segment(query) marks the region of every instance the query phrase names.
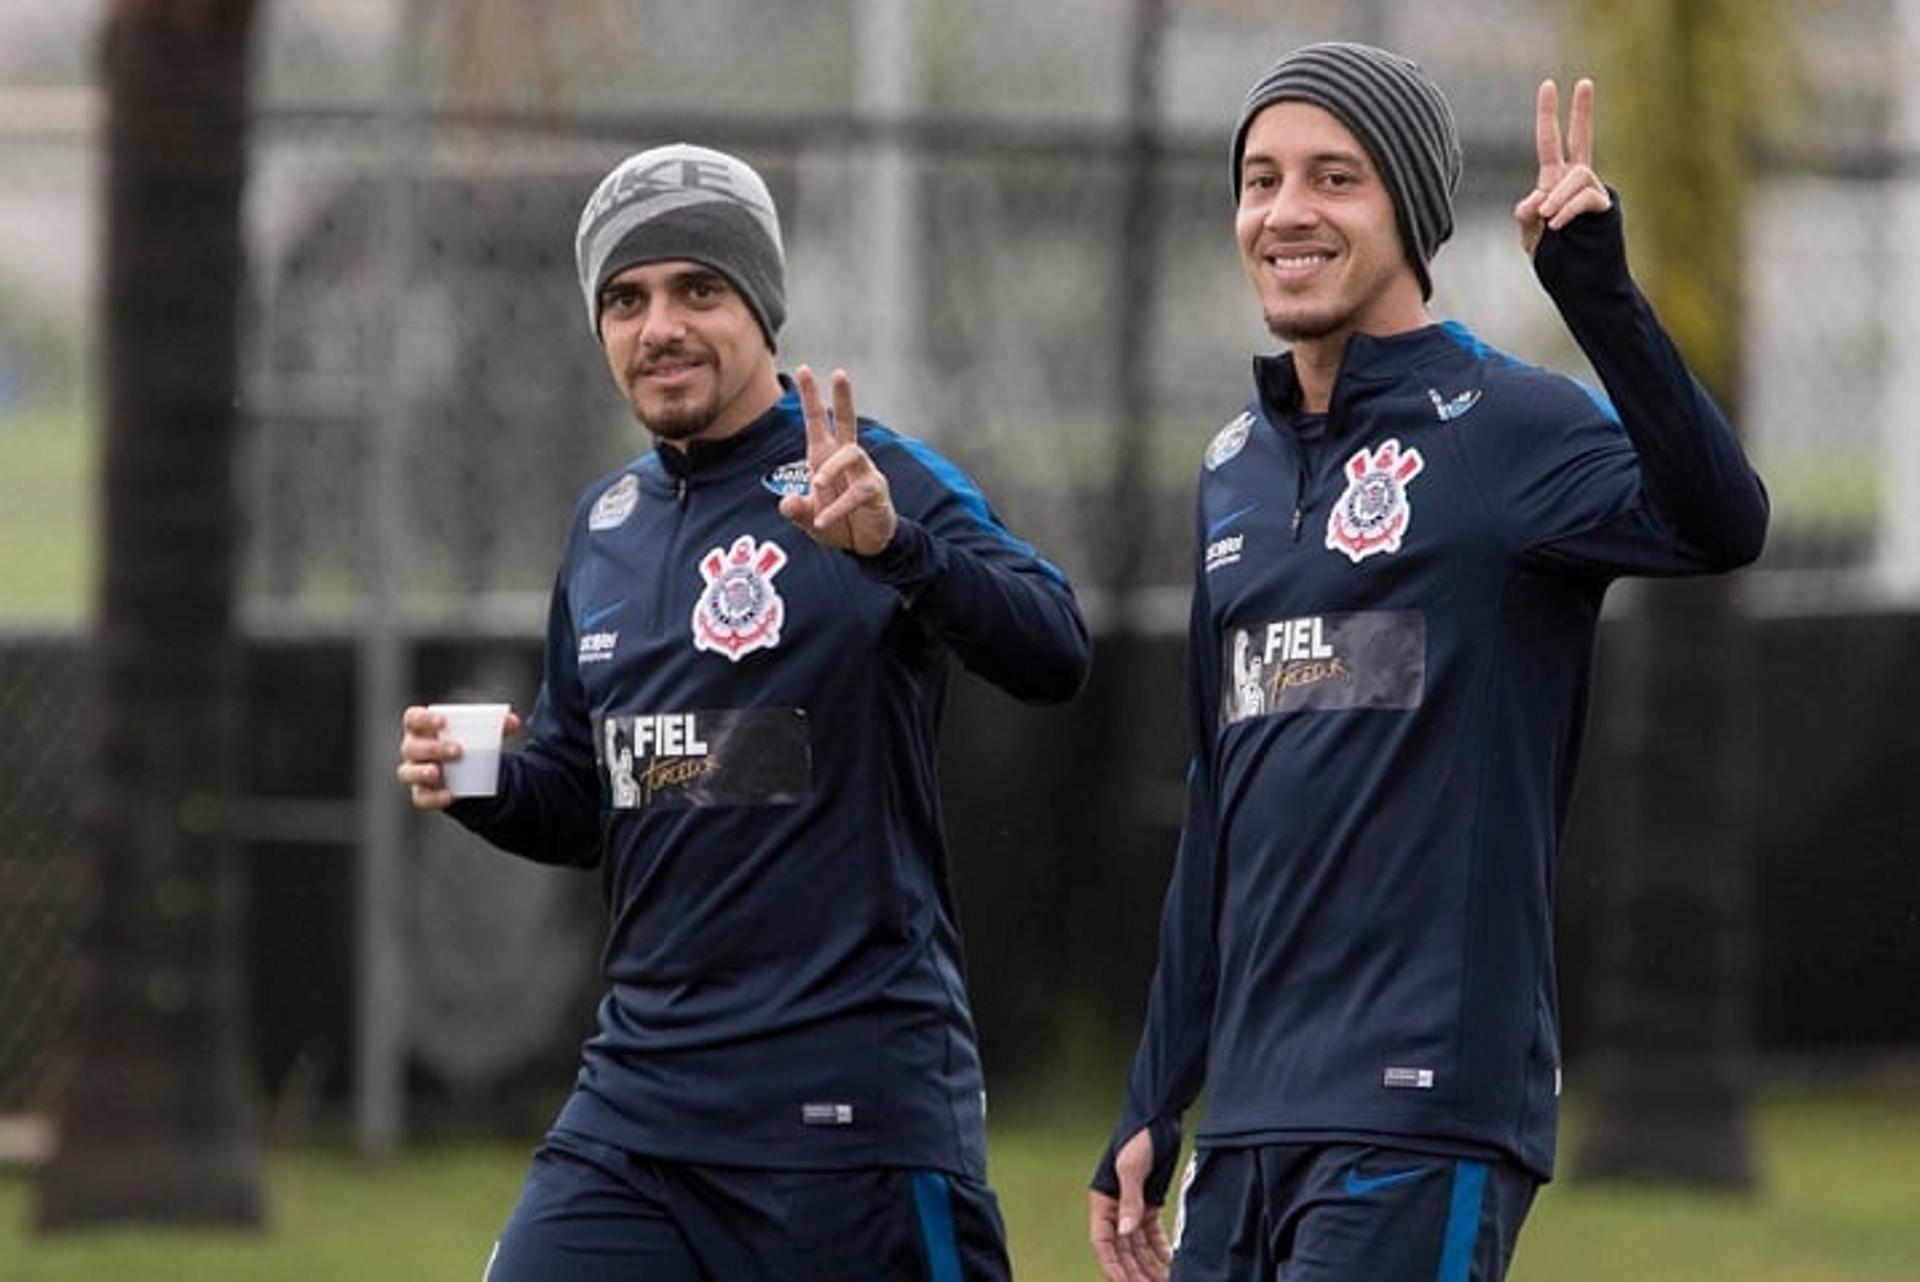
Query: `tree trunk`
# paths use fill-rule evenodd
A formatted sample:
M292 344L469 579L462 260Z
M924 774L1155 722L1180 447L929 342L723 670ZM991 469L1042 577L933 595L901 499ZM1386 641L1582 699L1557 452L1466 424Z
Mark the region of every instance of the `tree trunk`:
M43 1230L135 1221L255 1226L263 1219L261 1161L247 1043L240 940L243 917L242 871L230 821L236 780L238 647L233 625L238 518L234 486L238 301L243 272L240 208L244 177L248 50L255 0L114 0L102 44L108 97L103 337L106 427L101 484L102 550L92 647L81 821L100 896L88 942L93 1004L72 1054L73 1072L59 1115L57 1152L40 1180L37 1219Z
M1729 578L1639 584L1639 608L1624 628L1623 696L1635 702L1619 743L1636 770L1634 793L1615 820L1604 874L1594 1112L1574 1166L1577 1176L1687 1182L1748 1191L1758 1182L1750 1126L1755 935L1753 655ZM1622 189L1641 281L1701 380L1737 424L1747 257L1743 249L1755 130L1782 53L1764 0L1597 0L1595 39L1607 53L1598 79L1599 138L1617 141L1596 167Z
M1614 821L1603 887L1594 1113L1574 1169L1580 1177L1682 1182L1746 1191L1758 1181L1750 1128L1754 930L1752 791L1754 728L1749 714L1752 662L1744 625L1733 606L1728 579L1645 584L1642 613L1625 624L1624 696L1637 704L1624 729L1637 781L1623 815Z

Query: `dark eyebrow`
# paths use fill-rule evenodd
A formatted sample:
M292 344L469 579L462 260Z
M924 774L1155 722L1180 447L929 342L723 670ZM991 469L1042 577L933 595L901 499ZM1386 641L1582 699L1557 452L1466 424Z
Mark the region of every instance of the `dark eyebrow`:
M1307 158L1308 165L1315 167L1336 164L1371 169L1370 163L1362 151L1339 149L1314 153ZM1263 152L1249 152L1243 158L1243 167L1256 164L1277 166L1277 162L1269 155Z

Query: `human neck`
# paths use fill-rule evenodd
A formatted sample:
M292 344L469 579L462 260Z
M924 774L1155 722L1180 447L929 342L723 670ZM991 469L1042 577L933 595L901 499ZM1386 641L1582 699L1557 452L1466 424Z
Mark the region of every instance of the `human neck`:
M1297 340L1290 347L1295 374L1300 390L1301 409L1310 413L1325 413L1330 407L1331 396L1348 346L1354 335L1363 333L1375 338L1384 338L1421 329L1432 323L1431 315L1421 306L1402 314L1393 323L1349 327L1322 337Z

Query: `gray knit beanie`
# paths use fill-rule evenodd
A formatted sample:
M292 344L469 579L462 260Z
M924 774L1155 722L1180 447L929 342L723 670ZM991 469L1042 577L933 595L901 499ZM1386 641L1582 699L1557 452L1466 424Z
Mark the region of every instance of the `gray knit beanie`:
M654 148L628 157L603 178L582 210L575 241L576 267L590 325L599 333L599 293L614 276L635 265L670 260L695 261L724 275L741 292L773 347L786 315L783 246L776 208L766 184L748 164L723 152L682 143Z
M1408 58L1368 45L1344 41L1307 45L1283 57L1249 90L1234 134L1231 155L1233 189L1238 200L1245 141L1253 119L1262 109L1278 101L1303 101L1328 111L1359 140L1381 173L1394 205L1404 244L1426 297L1433 291L1426 265L1454 230L1452 200L1462 175L1463 157L1456 124L1446 96L1424 70Z

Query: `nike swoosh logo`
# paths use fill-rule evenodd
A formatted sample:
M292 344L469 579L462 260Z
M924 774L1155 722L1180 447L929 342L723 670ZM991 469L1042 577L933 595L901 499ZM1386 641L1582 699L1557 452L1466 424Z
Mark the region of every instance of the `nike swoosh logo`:
M1431 1168L1421 1167L1387 1173L1375 1176L1362 1176L1356 1164L1347 1174L1344 1183L1344 1192L1350 1197L1361 1197L1373 1192L1407 1183L1427 1175Z
M624 605L624 599L593 609L581 617L579 626L583 630L590 629L619 611Z
M1213 538L1235 521L1256 509L1260 504L1256 500L1221 517L1209 524L1207 534L1209 539Z

